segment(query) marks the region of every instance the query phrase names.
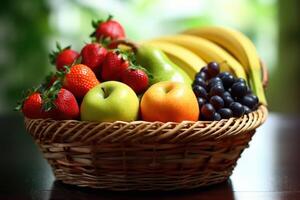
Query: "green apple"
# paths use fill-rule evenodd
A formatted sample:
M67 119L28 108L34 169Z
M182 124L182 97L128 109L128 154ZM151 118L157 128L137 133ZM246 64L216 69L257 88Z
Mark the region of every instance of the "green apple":
M81 120L88 121L106 122L121 121L133 121L137 119L139 110L139 101L137 96L133 90L130 87L123 83L115 81L108 81L100 84L91 89L84 97L80 108L81 112Z

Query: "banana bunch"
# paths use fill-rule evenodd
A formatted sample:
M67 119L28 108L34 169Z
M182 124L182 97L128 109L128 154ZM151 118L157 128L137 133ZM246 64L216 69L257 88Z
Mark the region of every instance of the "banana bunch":
M193 79L196 73L209 62L214 61L221 63L221 71L229 71L233 73L238 77L244 78L250 85L262 104L267 105L267 103L262 83L261 66L260 60L255 47L249 38L240 32L229 28L219 27L201 27L187 30L177 35L163 36L142 43L152 45L162 50L170 59L173 62L182 68Z

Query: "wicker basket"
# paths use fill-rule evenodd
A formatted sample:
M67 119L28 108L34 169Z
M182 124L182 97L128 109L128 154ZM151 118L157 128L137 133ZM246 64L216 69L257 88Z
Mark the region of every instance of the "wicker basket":
M145 122L145 121L102 123L68 120L57 121L50 119L25 119L25 126L37 143L50 164L57 179L69 184L113 190L169 190L195 188L225 181L231 174L239 157L248 144L255 131L265 120L268 114L266 107L260 106L258 110L240 118L209 122L204 121L192 122L185 121L180 123Z

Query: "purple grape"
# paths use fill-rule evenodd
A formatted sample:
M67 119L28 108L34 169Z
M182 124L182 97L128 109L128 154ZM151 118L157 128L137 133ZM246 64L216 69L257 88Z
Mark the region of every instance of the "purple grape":
M211 79L210 79L208 83L208 87L209 89L216 85L221 84L219 85L223 85L222 82L222 81L219 77L215 77Z
M228 72L220 72L222 73L218 74L218 77L222 79L225 75L226 76L232 75Z
M200 108L206 103L206 99L204 98L198 97L197 99L199 107Z
M209 62L207 66L208 70L208 75L209 73L210 77L214 77L218 75L220 71L220 67L218 63L216 62L210 62L210 64Z
M198 85L203 87L206 88L206 83L204 79L200 77L196 77L193 83L193 85Z
M213 86L210 90L209 95L212 96L216 95L221 96L225 90L224 89L223 85L218 84L218 85Z
M219 109L224 107L224 100L219 96L215 96L217 95L211 97L209 102L211 103L216 110L220 110Z
M245 95L247 96L242 97L240 101L240 103L241 103L246 106L250 109L253 109L257 104L257 103L256 99L249 95Z
M245 83L241 82L236 82L238 83L234 83L231 88L232 92L231 90L231 94L235 97L242 97L247 94L247 91L248 89Z
M203 116L205 120L212 120L213 118L213 114L214 116L215 111L214 107L209 103L204 104L201 108L201 112L200 110L201 116Z
M229 118L233 117L233 115L232 111L228 108L220 108L222 109L218 110L218 113L221 115L222 119L229 119Z
M203 86L195 85L193 88L194 93L197 97L206 98L207 97L207 93L205 89L206 88L201 87Z
M241 117L245 112L243 105L237 102L234 102L230 104L229 108L232 110L233 116L237 117Z
M252 110L248 107L244 105L243 108L244 106L245 113L243 114L249 114L251 111Z
M204 80L206 80L210 79L210 75L208 73L208 67L206 66L202 68L201 67L199 74L201 74L201 76L202 76Z
M223 96L224 103L226 107L229 107L232 102L233 104L234 100L231 96L225 96L224 98Z
M213 116L213 120L216 121L218 121L222 119L221 115L217 112L215 112Z
M225 88L229 88L234 84L235 80L234 76L230 74L225 74L225 75L221 77L221 79Z
M226 91L222 94L221 98L222 97L223 98L227 96L230 96L231 98L231 96L230 92Z
M197 72L197 77L199 77L203 79L203 80L207 80L208 79L208 75L207 74L203 72L199 72L198 74Z
M259 100L257 96L251 93L252 94L247 94L247 96L249 96L253 98L255 101L257 105L259 102Z

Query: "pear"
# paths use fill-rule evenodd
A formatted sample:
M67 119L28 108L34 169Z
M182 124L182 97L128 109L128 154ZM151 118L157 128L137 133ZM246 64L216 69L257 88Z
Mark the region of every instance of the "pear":
M178 66L171 61L161 50L154 47L150 45L147 45L143 44L145 45L140 45L137 50L136 57L136 62L143 67L148 70L149 73L153 76L150 80L150 85L151 85L158 82L167 81L171 81L184 83L190 85L191 85L192 81L185 71L184 71Z

